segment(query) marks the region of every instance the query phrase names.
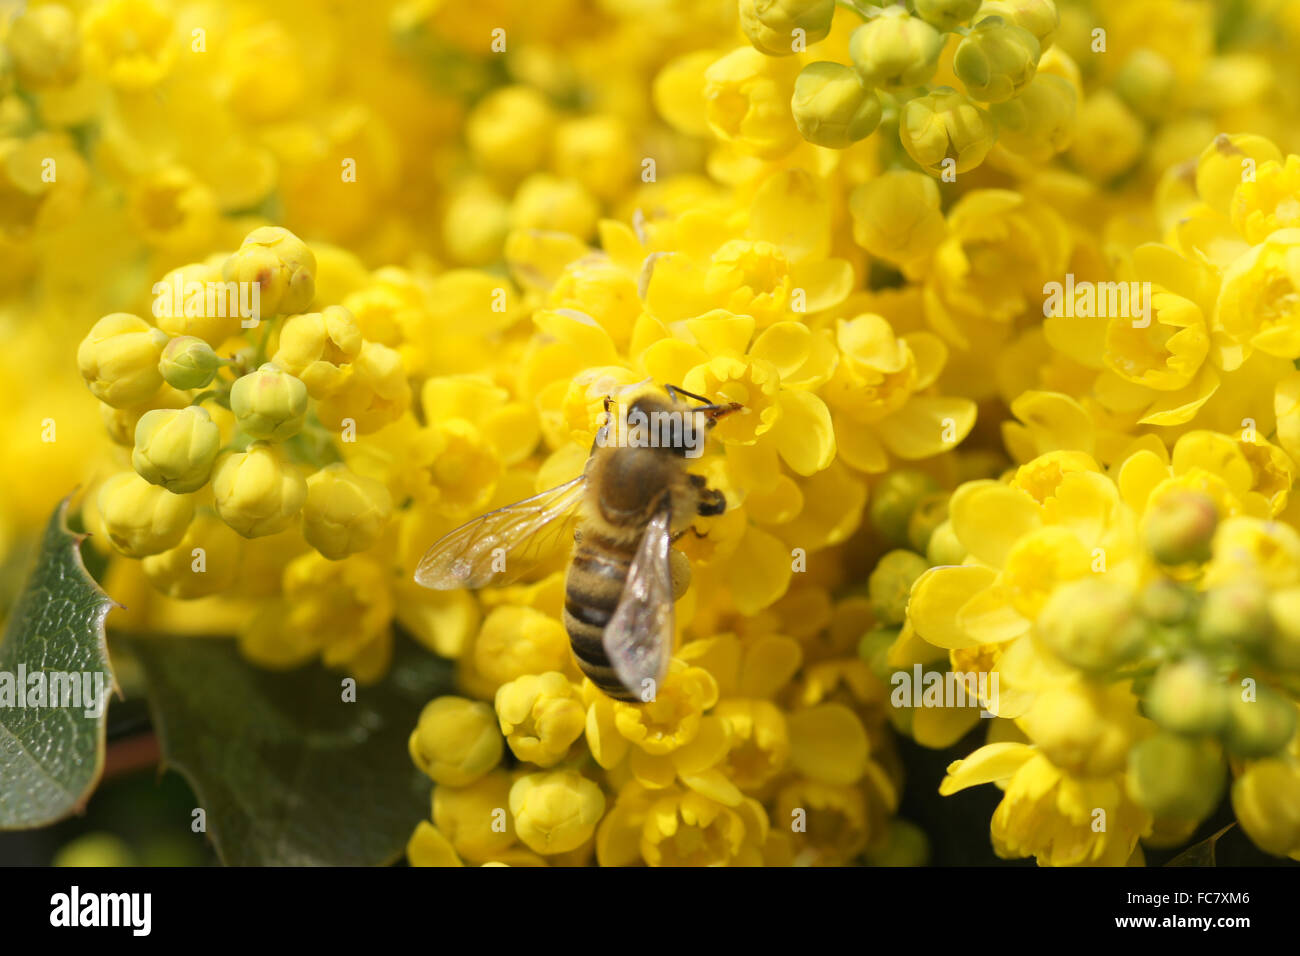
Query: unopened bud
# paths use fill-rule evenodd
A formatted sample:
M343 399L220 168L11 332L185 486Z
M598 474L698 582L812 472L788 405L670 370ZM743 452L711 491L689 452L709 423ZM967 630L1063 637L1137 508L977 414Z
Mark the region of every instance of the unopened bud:
M1146 623L1134 612L1132 597L1123 589L1091 576L1057 588L1039 616L1038 633L1046 646L1062 660L1085 673L1098 674L1112 670L1136 656L1143 648L1147 635Z
M1243 578L1210 590L1206 593L1197 618L1197 638L1205 647L1216 648L1230 647L1252 649L1260 647L1267 641L1272 627L1272 617L1269 610L1267 589L1259 582L1247 578Z
M908 542L907 529L913 513L922 498L939 490L938 483L926 473L911 469L900 469L889 473L872 490L869 514L871 524L884 542L893 547L903 546Z
M1258 686L1252 699L1247 699L1242 693L1229 694L1227 729L1224 735L1224 741L1230 753L1243 758L1261 758L1275 754L1287 745L1295 734L1297 722L1296 704L1286 697L1266 686Z
M979 9L981 0L915 0L914 6L917 15L941 31L950 31L955 27L970 20Z
M282 441L296 434L303 425L308 403L308 394L305 384L299 379L281 370L271 363L266 363L257 370L238 379L232 387L230 395L231 408L242 430L254 439Z
M1212 499L1199 491L1173 491L1159 498L1150 509L1146 517L1145 540L1152 555L1159 563L1172 566L1205 561L1211 557L1212 540L1218 521L1217 509Z
M1194 740L1169 732L1161 732L1140 742L1130 751L1126 779L1127 790L1135 801L1156 816L1179 820L1200 821L1213 812L1223 794L1226 781L1226 769L1218 745L1206 740Z
M1147 707L1150 717L1164 728L1175 732L1193 735L1217 733L1226 723L1228 705L1223 688L1207 662L1200 658L1189 658L1162 665L1155 675L1148 692Z
M908 154L918 165L937 176L947 172L944 160L954 160L950 167L955 173L964 173L980 165L996 141L996 130L989 115L966 96L948 87L940 87L928 94L908 101L900 112L899 138Z
M181 409L153 409L142 415L135 429L132 465L141 477L176 494L184 494L196 491L207 483L222 442L219 428L206 410L198 406L191 406Z
M1150 49L1142 48L1131 53L1124 63L1114 81L1114 87L1124 101L1138 114L1148 119L1157 119L1165 114L1177 85L1177 78L1172 66L1163 56Z
M849 50L853 65L867 85L893 90L921 85L929 81L935 72L944 43L943 35L928 23L907 13L902 6L892 7L855 30L850 40Z
M796 30L803 30L805 44L819 42L829 34L835 7L835 0L739 0L739 18L742 29L755 48L770 55L789 55L795 51L794 39Z
M180 336L170 340L163 350L159 363L159 370L164 380L172 387L183 390L207 387L212 381L221 365L221 360L206 342L194 336Z
M925 559L911 551L899 549L883 555L868 579L868 592L877 620L885 624L901 624L906 616L906 609L912 583L929 568Z
M839 63L820 61L805 66L796 80L792 100L792 111L796 125L806 141L828 148L843 149L869 136L879 124L882 112L877 94L865 85L855 71Z
M912 548L920 554L926 554L930 541L935 530L948 519L948 504L950 496L946 491L924 496L918 501L908 522L907 534L908 542Z
M998 103L1009 100L1027 86L1034 77L1041 51L1038 42L1031 33L994 15L980 20L958 46L953 58L953 69L971 97L982 102Z

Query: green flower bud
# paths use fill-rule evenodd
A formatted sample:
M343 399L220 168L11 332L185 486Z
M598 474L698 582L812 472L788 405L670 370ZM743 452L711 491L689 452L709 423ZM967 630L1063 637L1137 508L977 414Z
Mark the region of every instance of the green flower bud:
M1206 592L1197 619L1197 638L1205 646L1211 648L1236 648L1255 649L1260 647L1268 640L1273 622L1269 607L1269 596L1266 588L1257 581L1243 578Z
M1246 699L1244 691L1228 694L1228 718L1224 741L1228 749L1233 755L1244 758L1259 758L1273 755L1286 746L1295 734L1297 722L1296 704L1288 698L1266 686L1257 686L1254 700Z
M198 406L190 406L182 409L154 409L143 414L136 426L132 464L138 474L152 484L159 485L176 494L190 493L206 485L222 442L219 428L206 410Z
M770 55L789 55L796 50L796 30L803 30L803 44L812 44L823 39L829 34L833 17L835 4L834 0L739 0L739 15L741 27L755 48Z
M212 484L215 506L220 517L231 527L245 537L252 538L273 534L286 528L301 510L307 494L306 481L295 466L284 459L275 446L257 442L241 453L228 452L219 459L213 471Z
M868 86L895 90L925 84L934 75L944 43L943 35L928 23L907 13L902 6L890 8L855 30L850 39L849 50L853 65Z
M978 167L996 141L996 131L990 116L967 97L947 87L940 87L929 94L907 101L900 114L899 138L908 154L918 165L937 176L944 172L944 159L954 159L954 172L962 173Z
M1273 626L1269 632L1268 653L1271 660L1284 670L1295 672L1300 670L1300 588L1288 588L1272 595L1269 600Z
M976 21L992 16L997 16L1026 30L1036 38L1043 52L1050 47L1059 24L1059 13L1053 0L985 0L975 17Z
M112 476L105 481L97 494L97 505L109 539L117 550L130 557L141 558L160 553L173 547L181 540L194 515L194 502L191 496L174 494L159 486L151 484L133 472L124 472Z
M126 408L144 403L158 391L163 383L158 367L160 356L168 341L167 334L136 316L126 313L113 313L98 320L79 345L77 355L79 369L91 392L102 401L116 408Z
M944 521L933 530L927 546L926 557L930 566L950 566L962 564L967 555L967 549L960 543L950 521Z
M194 336L179 336L168 342L162 353L159 363L159 370L164 380L173 387L182 390L204 388L212 381L221 365L221 360L206 342Z
M1179 733L1193 735L1217 733L1226 724L1228 704L1224 690L1208 663L1200 658L1189 658L1162 665L1155 675L1148 692L1147 705L1149 716L1164 728Z
M241 429L255 439L279 442L291 437L302 428L307 410L308 396L305 384L299 379L281 370L271 363L266 363L257 370L242 377L235 382L230 393L231 408Z
M1212 499L1204 493L1188 490L1170 492L1159 498L1149 510L1144 521L1147 546L1155 560L1163 564L1173 566L1207 561L1211 556L1211 544L1218 521L1217 509Z
M986 17L977 23L957 47L953 61L954 72L965 86L968 94L976 100L995 103L1009 100L1027 86L1035 75L1040 52L1038 41L1027 31L998 17Z
M928 23L942 31L951 31L955 27L970 20L979 9L981 0L914 0L915 13Z
M904 545L908 542L907 533L908 524L914 511L922 498L939 490L938 483L927 474L913 469L900 469L889 473L872 489L869 515L872 526L886 544L896 547Z
M948 519L949 492L937 492L923 497L918 501L908 521L907 536L909 545L920 554L926 554L930 541L935 530Z
M837 149L845 148L871 134L879 125L882 109L874 91L865 87L855 71L838 63L819 61L804 67L796 80L792 102L792 111L796 125L804 139L819 146Z
M1172 66L1164 57L1152 50L1144 48L1136 50L1128 56L1114 80L1114 89L1135 112L1148 119L1155 120L1164 116L1168 110L1177 84L1177 78Z
M1168 579L1162 578L1151 583L1142 591L1138 598L1138 610L1153 623L1166 626L1174 626L1186 622L1196 608L1195 596L1188 588Z
M1114 669L1136 656L1143 649L1148 633L1146 622L1134 612L1133 600L1127 592L1098 578L1089 577L1074 581L1056 589L1039 616L1038 633L1044 645L1063 661L1088 674L1100 674Z
M930 856L929 840L923 829L910 821L892 817L887 826L886 839L883 846L869 850L867 854L867 861L871 866L886 867L925 866Z
M1015 98L990 105L990 113L997 124L999 142L1012 152L1027 159L1044 162L1068 148L1074 138L1077 98L1074 87L1066 79L1053 74L1039 73Z
M1161 732L1136 744L1129 753L1126 780L1126 787L1131 797L1155 816L1179 820L1200 821L1214 811L1223 795L1226 783L1226 767L1218 746L1208 740L1193 740L1168 732Z
M898 628L877 628L865 634L858 644L858 656L867 663L873 673L883 682L888 683L894 669L887 661L889 650L897 639L899 632Z
M912 583L930 567L924 559L911 551L899 549L889 552L882 556L868 579L868 592L877 620L884 624L897 625L904 623Z

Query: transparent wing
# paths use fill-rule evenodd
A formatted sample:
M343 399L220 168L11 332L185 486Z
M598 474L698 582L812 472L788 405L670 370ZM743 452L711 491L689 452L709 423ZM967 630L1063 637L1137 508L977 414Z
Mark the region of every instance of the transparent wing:
M614 613L606 627L603 638L604 648L618 676L627 688L640 694L645 679L654 680L656 689L666 675L671 657L674 637L673 614L674 603L670 571L671 521L669 501L666 495L663 503L647 527L632 562L624 589Z
M561 547L572 544L578 506L587 487L584 474L562 485L480 516L450 532L434 544L422 558L415 573L416 583L433 589L444 590L510 584Z

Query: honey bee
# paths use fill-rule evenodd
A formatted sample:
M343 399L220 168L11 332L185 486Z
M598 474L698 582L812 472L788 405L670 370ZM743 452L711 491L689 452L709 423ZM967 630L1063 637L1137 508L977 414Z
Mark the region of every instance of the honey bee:
M724 495L687 469L687 458L701 449L705 435L721 418L743 408L735 402L717 404L669 384L666 399L653 391L635 398L617 420L611 415L612 398L605 399L605 419L593 444L583 473L565 484L473 519L438 540L423 557L415 573L416 583L439 590L509 584L527 572L571 534L574 546L566 576L564 623L577 664L595 686L614 699L635 702L651 699L667 672L673 648L673 578L670 565L671 543L688 530L697 516L718 516L727 510ZM679 395L703 404L693 405L679 399Z

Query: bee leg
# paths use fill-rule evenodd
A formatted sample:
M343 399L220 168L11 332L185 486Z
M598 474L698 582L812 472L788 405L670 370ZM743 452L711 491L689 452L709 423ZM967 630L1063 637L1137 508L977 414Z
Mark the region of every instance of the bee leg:
M612 419L611 408L614 403L611 395L606 395L603 400L603 406L605 418L602 424L599 428L593 442L589 455L594 453L597 447L603 447L608 443L609 433L612 423Z

